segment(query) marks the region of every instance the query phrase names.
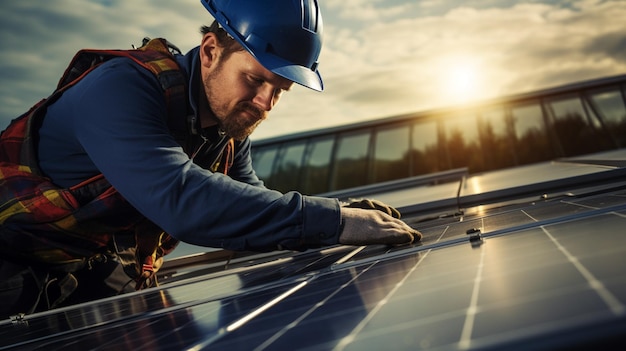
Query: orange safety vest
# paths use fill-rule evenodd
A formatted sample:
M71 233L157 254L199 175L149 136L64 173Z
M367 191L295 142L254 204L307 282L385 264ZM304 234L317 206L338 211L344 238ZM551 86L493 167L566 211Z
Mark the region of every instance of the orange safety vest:
M168 107L168 123L185 119L187 110L186 81L170 51L170 44L163 38L143 42L142 48L130 50L81 50L75 56L60 81L54 93L38 103L26 113L14 120L0 135L0 250L5 258L12 259L30 264L40 264L65 272L72 272L100 259L105 255L116 255L128 275L136 280L138 289L147 285L159 266L163 256L175 248L178 242L143 216L127 202L107 180L100 174L70 188L60 188L43 175L38 166L36 147L36 137L47 107L59 98L61 94L103 62L116 57L127 57L156 75L162 86ZM234 143L231 139L213 164L212 170L225 173L232 163ZM173 136L185 134L179 130L172 130Z

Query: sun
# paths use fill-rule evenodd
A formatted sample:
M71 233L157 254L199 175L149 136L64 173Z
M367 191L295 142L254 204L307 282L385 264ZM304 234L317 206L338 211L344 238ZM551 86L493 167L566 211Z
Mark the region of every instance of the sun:
M476 72L473 66L467 65L457 65L459 66L453 67L448 78L448 83L449 89L451 93L456 93L461 94L470 92L475 85L477 81Z
M447 101L456 103L461 102L467 102L481 97L484 93L484 89L482 76L483 72L479 60L471 56L456 56L449 57L441 61L440 69L442 73L440 83L441 94Z

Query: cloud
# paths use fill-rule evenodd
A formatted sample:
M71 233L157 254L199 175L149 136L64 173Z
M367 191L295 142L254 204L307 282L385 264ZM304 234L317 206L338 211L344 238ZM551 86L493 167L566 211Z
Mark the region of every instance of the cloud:
M446 94L448 74L472 60L477 70L475 87L476 98L486 98L517 93L626 72L624 57L626 30L620 18L626 18L626 1L533 2L502 2L484 1L464 2L462 7L450 7L450 2L432 1L430 13L440 12L438 16L401 16L397 20L387 19L368 26L339 28L333 27L321 63L330 73L325 75L327 90L323 94L333 95L333 110L316 109L316 125L332 125L398 114L454 104L462 97ZM333 10L346 15L357 8L362 1L333 2ZM280 119L275 117L266 127L273 128ZM310 123L292 126L298 130L310 127ZM369 7L382 6L382 2L370 2ZM309 102L302 98L301 106ZM366 16L356 13L353 18Z
M518 1L473 0L461 2L445 0L410 1L406 0L326 0L321 2L325 26L325 41L320 60L320 69L327 89L320 94L298 86L284 97L269 119L258 128L255 138L342 124L449 105L471 93L478 99L526 91L626 72L626 28L622 23L626 15L626 1ZM0 3L0 110L0 128L52 90L75 51L84 48L130 48L131 44L140 44L142 36L165 37L186 52L200 41L199 26L210 23L211 17L197 0L168 1L164 0L65 0L47 1L21 0ZM473 69L474 90L460 93L457 80Z
M394 18L405 13L411 8L416 6L406 1L372 0L331 0L322 4L327 12L336 12L341 20L360 22L362 26L371 23L378 23L383 20L390 18Z
M155 1L142 0L124 1L94 1L72 0L42 1L22 1L5 1L0 4L0 72L3 83L0 87L0 128L3 129L11 119L24 112L35 102L51 93L70 60L77 51L84 48L130 48L134 44L140 44L143 36L157 37L164 36L184 50L188 50L198 44L200 39L199 26L213 20L198 1L191 0L174 2L161 0Z
M589 53L593 56L595 56L601 59L613 60L616 64L626 65L626 36L622 30L614 32L602 34L587 42L584 46L584 51Z

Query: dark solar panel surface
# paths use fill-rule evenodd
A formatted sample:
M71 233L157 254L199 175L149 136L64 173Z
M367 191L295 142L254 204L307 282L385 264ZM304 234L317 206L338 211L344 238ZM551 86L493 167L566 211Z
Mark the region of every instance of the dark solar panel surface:
M426 219L417 215L404 219L425 234L422 243L400 247L337 247L294 254L281 253L226 270L194 270L180 275L158 288L30 316L22 323L1 322L0 327L0 346L32 350L156 350L160 349L227 350L375 350L565 349L597 347L599 342L625 346L626 318L626 191L618 187L614 190L587 193L580 191L563 196L479 206ZM474 228L481 230L482 240L471 243L466 232Z

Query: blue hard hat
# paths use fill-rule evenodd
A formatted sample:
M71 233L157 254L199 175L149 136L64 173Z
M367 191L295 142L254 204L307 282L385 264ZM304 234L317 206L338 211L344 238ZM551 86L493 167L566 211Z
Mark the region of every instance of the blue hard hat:
M323 84L321 76L318 71L318 59L322 45L323 23L317 0L275 0L271 1L255 0L201 0L203 4L219 24L266 68L274 73L311 89L319 91L323 91Z

